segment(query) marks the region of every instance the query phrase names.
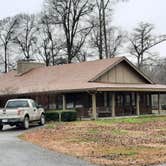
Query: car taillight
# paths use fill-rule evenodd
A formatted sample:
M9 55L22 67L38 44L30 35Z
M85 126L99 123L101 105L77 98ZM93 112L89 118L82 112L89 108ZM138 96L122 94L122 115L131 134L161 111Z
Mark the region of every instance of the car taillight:
M22 110L17 110L17 115L21 115L23 112Z

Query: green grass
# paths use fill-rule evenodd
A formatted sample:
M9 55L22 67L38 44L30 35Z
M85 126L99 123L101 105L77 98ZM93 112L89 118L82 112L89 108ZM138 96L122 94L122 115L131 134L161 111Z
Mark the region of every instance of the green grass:
M134 148L128 148L120 147L122 148L117 147L119 148L113 148L112 150L108 150L106 154L109 155L117 155L132 156L138 154L137 150Z
M152 115L150 116L145 116L126 118L113 119L101 120L97 120L96 123L99 124L105 124L103 125L107 124L120 123L129 123L134 124L138 123L139 124L143 124L149 122L154 122L160 120L160 121L164 121L166 120L166 116L156 116Z
M91 129L87 132L90 134L99 134L101 132L97 129Z
M118 129L114 129L110 132L114 135L118 135L116 136L120 135L124 135L128 133L127 131Z
M149 154L151 151L160 150L163 148L144 147L146 146L134 146L128 147L130 146L126 147L122 146L119 146L110 148L109 149L105 147L101 149L99 149L97 150L104 152L102 153L106 155L104 156L108 156L108 158L112 156L118 157L119 156L135 156L145 151L149 151Z
M53 123L48 123L45 127L45 128L50 129L54 129L56 127L56 123L55 122Z

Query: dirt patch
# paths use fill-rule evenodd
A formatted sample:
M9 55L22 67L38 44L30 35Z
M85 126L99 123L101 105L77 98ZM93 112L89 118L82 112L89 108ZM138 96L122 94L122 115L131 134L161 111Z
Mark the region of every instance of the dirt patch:
M109 165L124 166L138 166L153 165L162 163L166 163L166 117L160 118L156 117L154 121L149 121L145 123L133 123L123 122L109 123L105 124L105 123L87 121L85 122L64 123L58 124L49 124L43 129L39 129L36 131L26 133L22 138L26 140L39 145L45 148L55 151L75 156L89 161L93 163L105 166Z

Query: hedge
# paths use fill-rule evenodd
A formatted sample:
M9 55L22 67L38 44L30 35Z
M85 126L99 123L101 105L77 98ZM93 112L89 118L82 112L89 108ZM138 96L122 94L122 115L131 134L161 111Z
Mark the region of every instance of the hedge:
M46 114L46 120L49 121L61 121L65 122L76 121L77 119L77 112L75 110L71 110L59 111L53 110L51 111L47 111Z

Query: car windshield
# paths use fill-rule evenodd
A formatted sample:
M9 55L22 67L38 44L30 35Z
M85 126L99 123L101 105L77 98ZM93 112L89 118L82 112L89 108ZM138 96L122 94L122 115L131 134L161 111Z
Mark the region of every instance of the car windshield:
M9 101L6 106L6 108L19 108L22 107L20 108L25 107L29 107L29 105L27 101Z

